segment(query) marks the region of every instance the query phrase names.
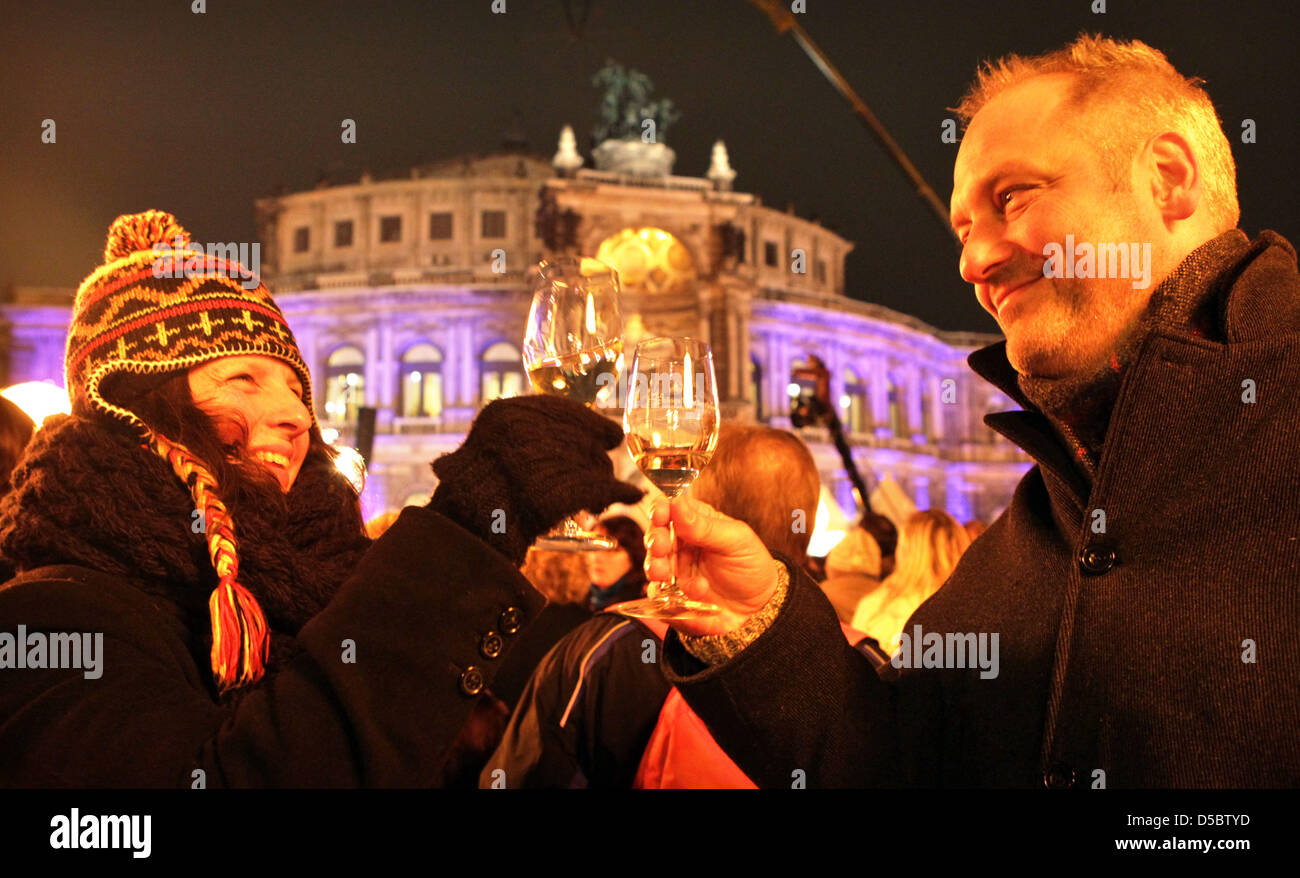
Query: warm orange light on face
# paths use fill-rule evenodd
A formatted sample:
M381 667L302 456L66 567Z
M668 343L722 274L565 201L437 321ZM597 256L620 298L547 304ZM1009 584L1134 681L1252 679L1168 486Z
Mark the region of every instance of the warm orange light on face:
M222 442L244 442L243 453L275 475L285 493L290 490L305 460L310 442L311 416L302 398L303 388L296 372L284 362L267 356L248 355L218 358L190 369L188 377L192 397L198 406L219 421ZM236 425L239 421L247 425L248 435L243 437Z

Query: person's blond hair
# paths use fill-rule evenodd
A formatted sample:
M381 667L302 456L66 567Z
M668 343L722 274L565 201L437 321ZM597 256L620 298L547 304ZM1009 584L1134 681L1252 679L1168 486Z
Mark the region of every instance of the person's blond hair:
M957 107L951 108L966 126L984 105L1004 90L1038 75L1064 73L1075 77L1064 109L1087 114L1107 107L1103 122L1090 126L1089 139L1096 145L1111 183L1118 190L1129 186L1129 172L1134 155L1150 138L1168 130L1179 133L1188 141L1199 163L1207 213L1218 234L1236 227L1240 218L1235 164L1228 141L1202 79L1180 75L1162 52L1138 40L1123 42L1096 35L1081 34L1072 44L1051 52L1029 57L1014 54L981 64L976 78Z
M527 552L525 562L521 569L522 574L551 604L586 604L591 583L581 553L550 551L530 547Z
M914 611L944 584L972 541L964 527L944 511L932 509L917 512L910 516L900 531L894 570L877 589L863 598L854 615L851 627L872 635L887 650L892 649L894 640Z
M749 525L768 549L784 554L797 564L804 564L820 494L820 479L812 454L801 440L788 432L764 426L723 423L712 458L691 488L692 496Z

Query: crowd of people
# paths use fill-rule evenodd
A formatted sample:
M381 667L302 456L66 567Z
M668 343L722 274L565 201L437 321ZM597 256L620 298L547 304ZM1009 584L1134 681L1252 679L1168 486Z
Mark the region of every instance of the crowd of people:
M0 610L5 620L53 636L76 621L108 635L106 685L51 663L22 687L0 686L0 738L15 743L39 731L45 746L6 748L0 780L20 784L176 784L201 775L204 785L377 783L405 764L425 771L406 780L436 786L646 787L755 785L725 753L658 667L668 625L624 618L610 609L647 594L645 519L638 489L616 481L607 453L618 441L617 427L586 409L544 397L498 401L483 411L460 450L434 464L441 482L427 506L361 520L359 498L336 470L310 410L310 377L266 289L235 292L224 281L161 293L132 275L156 245L185 235L170 215L152 212L120 217L110 232L105 264L80 289L68 350L74 409L37 427L15 406L1 398L4 501L0 504L0 550L7 566ZM769 549L814 576L821 570L806 554L821 483L810 451L788 431L727 423L692 496L751 527ZM830 560L834 579L856 578L846 640L882 664L890 631L941 584L951 545L934 534L964 531L937 509L903 524L896 569L867 529L856 528ZM416 616L438 616L448 638L475 642L443 699L458 702L433 731L418 734L389 698L403 682L384 679L414 655L393 619L411 612L420 591L434 598ZM569 420L568 476L599 474L589 490L553 502L540 475L516 483L488 477L495 445L509 430L548 430ZM621 502L626 514L607 514L593 526L614 548L580 553L534 549L532 540L565 514ZM234 324L234 308L266 318L216 336L195 325L132 337L125 355L104 343L124 317L163 328L178 301L204 309L208 322ZM424 554L430 528L444 531L430 544L454 554L471 542L483 569L464 563L460 593L411 556L405 582L378 587L396 553ZM287 757L310 731L323 752L349 750L353 759L329 773L314 772L307 756ZM65 758L75 723L87 723L93 750L124 757L115 763ZM167 744L138 753L116 728L129 712ZM497 539L483 518L493 509L508 509L506 530L527 528L520 540ZM473 581L495 569L503 586L470 596ZM159 693L148 710L137 710L146 692ZM394 734L414 752L393 751ZM870 619L865 607L887 593ZM432 654L457 655L443 643Z
M960 269L1007 338L970 355L970 367L1022 407L985 419L1035 458L1004 513L986 528L929 508L890 524L868 514L821 563L806 554L820 483L810 452L794 434L760 425L723 424L713 458L687 494L635 516L643 491L617 478L610 455L624 439L614 420L563 397L529 396L493 401L480 411L460 448L430 462L438 484L428 501L364 523L355 487L339 473L314 417L311 374L267 287L246 288L243 270L192 247L174 216L154 210L114 221L101 265L78 288L65 357L72 411L32 426L0 401L0 485L0 785L28 787L785 787L1300 786L1300 640L1292 571L1300 565L1300 505L1290 501L1300 459L1289 389L1300 382L1300 280L1294 247L1270 231L1252 241L1239 229L1232 153L1205 90L1146 44L1083 36L1061 51L987 64L957 111L967 125L954 168L953 223L963 247ZM1081 240L1151 242L1151 288L1120 278L1046 273L1042 256L1067 232ZM716 604L718 613L663 623L627 620L615 608L673 574L687 597ZM598 526L616 548L580 557L538 551L536 540L573 514L609 511ZM158 261L197 265L197 276L155 271Z

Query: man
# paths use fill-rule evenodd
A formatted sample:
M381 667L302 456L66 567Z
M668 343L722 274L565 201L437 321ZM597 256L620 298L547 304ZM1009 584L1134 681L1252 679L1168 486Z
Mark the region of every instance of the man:
M527 686L502 742L480 776L481 786L626 788L631 787L753 787L753 783L722 752L687 706L673 693L656 666L664 626L627 619L612 613L599 613L564 638L543 660ZM791 434L765 427L723 424L713 458L692 487L691 494L750 525L764 545L797 566L804 562L821 485L815 463L804 443Z
M1207 95L1143 43L1082 37L1069 47L1037 58L1013 57L985 68L959 109L969 124L955 164L951 218L963 244L961 271L1007 338L970 356L971 366L1025 409L986 417L986 422L1036 458L1006 511L968 551L945 587L916 612L905 629L912 639L880 676L838 637L834 612L810 581L772 560L744 526L690 500L657 504L650 539L650 576L661 576L669 560L668 518L677 525L679 579L688 595L724 605L724 614L706 622L676 621L665 648L665 673L741 767L762 786L785 786L804 775L809 786L1231 787L1300 785L1300 606L1294 572L1300 568L1299 413L1292 399L1300 376L1300 281L1292 245L1270 231L1251 242L1239 230L1232 156Z

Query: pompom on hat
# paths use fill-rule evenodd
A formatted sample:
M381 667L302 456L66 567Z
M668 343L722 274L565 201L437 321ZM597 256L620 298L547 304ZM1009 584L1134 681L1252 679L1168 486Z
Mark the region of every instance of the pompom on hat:
M203 514L209 555L220 580L210 599L213 673L221 692L257 681L265 671L269 643L266 619L255 598L237 582L238 554L233 524L210 469L184 446L152 430L137 414L106 398L101 391L107 378L122 373L161 375L190 369L200 364L227 356L258 355L280 359L295 370L303 386L303 400L316 427L309 372L286 321L260 279L251 291L242 284L249 272L236 262L212 256L190 243L190 236L168 212L148 211L118 217L109 229L103 264L84 280L76 293L65 358L65 381L71 395L74 415L114 417L139 429L144 447L164 458L188 488Z

